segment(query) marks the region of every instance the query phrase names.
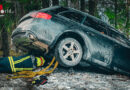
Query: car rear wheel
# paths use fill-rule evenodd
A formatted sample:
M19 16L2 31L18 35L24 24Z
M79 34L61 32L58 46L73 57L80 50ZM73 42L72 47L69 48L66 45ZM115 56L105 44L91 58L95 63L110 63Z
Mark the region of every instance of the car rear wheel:
M72 38L64 38L66 39L61 39L63 40L59 41L55 49L55 54L56 58L59 62L61 66L67 67L71 67L77 65L80 61L82 57L83 51L81 45L76 39Z

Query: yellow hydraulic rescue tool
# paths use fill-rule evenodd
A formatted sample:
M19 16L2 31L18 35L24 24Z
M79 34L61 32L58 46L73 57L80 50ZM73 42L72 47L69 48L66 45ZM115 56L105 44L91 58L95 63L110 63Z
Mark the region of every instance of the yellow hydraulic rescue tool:
M54 67L50 70L48 70L53 64L55 60L55 57L53 57L53 58L49 65L45 68L40 71L36 72L32 71L24 71L18 72L13 74L13 76L8 76L5 78L10 79L23 78L32 78L39 75L50 74L56 69L58 65L58 61L56 61Z

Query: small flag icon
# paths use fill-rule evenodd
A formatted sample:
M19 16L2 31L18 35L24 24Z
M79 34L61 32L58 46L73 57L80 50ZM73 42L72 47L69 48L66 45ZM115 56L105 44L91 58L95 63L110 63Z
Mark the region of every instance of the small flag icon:
M0 13L3 14L4 14L3 6L4 5L0 4Z

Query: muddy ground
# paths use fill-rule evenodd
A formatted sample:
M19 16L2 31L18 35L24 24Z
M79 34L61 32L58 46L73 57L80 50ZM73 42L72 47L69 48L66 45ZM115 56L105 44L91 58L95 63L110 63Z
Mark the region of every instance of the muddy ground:
M8 80L5 79L6 74L0 74L0 90L130 90L130 77L124 76L125 75L115 74L111 74L106 72L102 70L96 69L98 68L93 68L89 66L86 67L78 66L78 69L77 67L73 68L66 68L58 67L55 71L55 72L48 76L48 83L44 85L37 86L33 85L33 86L26 82L26 79L22 79Z

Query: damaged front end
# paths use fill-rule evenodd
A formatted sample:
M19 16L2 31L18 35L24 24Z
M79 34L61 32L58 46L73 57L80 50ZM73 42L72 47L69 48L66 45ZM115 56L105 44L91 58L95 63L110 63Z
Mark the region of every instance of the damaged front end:
M29 51L31 53L39 52L48 53L48 45L38 40L34 34L29 33L29 31L25 31L27 32L19 30L15 30L12 35L12 40L16 47L24 51Z
M34 28L38 26L37 24L38 24L37 20L35 23L34 20L35 22L35 18L34 18L30 15L34 15L33 14L38 12L35 11L33 12L31 12L23 17L19 22L19 23L16 29L13 31L12 36L12 40L16 47L24 51L27 51L31 53L38 53L36 52L43 53L48 53L48 45L44 43L38 39L34 32L32 32L32 30L36 31L37 29L38 28Z

